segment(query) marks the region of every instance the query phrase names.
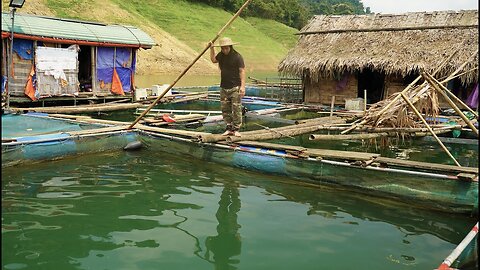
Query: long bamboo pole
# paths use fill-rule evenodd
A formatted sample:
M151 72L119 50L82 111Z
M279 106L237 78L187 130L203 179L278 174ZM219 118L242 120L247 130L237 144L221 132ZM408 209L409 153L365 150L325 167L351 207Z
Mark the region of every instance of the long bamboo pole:
M458 167L462 167L461 166L441 141L435 133L431 128L424 118L416 108L411 102L405 95L404 93L400 93L400 95L411 108L415 113L421 120L427 128L432 135L437 141L441 146L443 149L449 156L454 162Z
M442 95L449 104L455 111L465 122L472 130L477 136L478 138L479 133L477 129L472 123L458 107L449 97L445 92L446 88L437 81L434 77L429 74L425 72L421 72L422 75L436 91Z
M431 135L429 132L408 132L410 133L404 132L394 131L392 132L384 132L366 133L356 134L340 135L336 134L336 135L312 134L309 136L309 140L315 141L318 140L351 140L372 139L382 137L397 137L400 135L406 135L412 137L423 137ZM445 133L449 132L453 129L435 129L434 131L436 135Z
M403 90L389 103L380 111L378 117L382 117L381 116L402 96L400 95L405 93L417 83L422 77L420 74L416 79L412 82ZM459 50L458 48L455 52L442 62L438 68L434 71L434 75L442 69L453 57ZM341 132L342 135L350 132L357 128L357 127L362 125L366 123L367 122L365 119L360 122L354 125L348 129ZM449 77L452 76L451 74Z
M241 13L252 0L247 0L240 8L237 12L219 31L216 35L202 51L182 72L157 98L133 123L129 127L130 130L134 125L157 104L160 99L183 77L186 73L200 58L215 42L219 37Z
M458 97L445 87L442 86L444 86L443 84L451 80L456 77L459 72L470 62L473 60L478 53L478 51L473 52L471 55L466 62L465 62L460 66L451 74L444 80L440 83L443 89L446 89L447 94L456 101L463 106L472 113L478 118L478 114L474 111L460 99ZM436 74L432 74L433 77Z

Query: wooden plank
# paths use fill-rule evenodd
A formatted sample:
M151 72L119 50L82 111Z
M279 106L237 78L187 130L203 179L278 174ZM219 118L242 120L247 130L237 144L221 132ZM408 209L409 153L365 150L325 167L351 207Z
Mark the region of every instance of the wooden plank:
M140 103L131 103L129 104L109 104L101 105L103 104L95 105L73 106L67 106L45 107L18 108L11 108L12 110L17 111L28 111L48 113L58 113L62 114L69 113L80 113L95 112L110 111L131 109L138 108L144 105Z
M390 165L422 169L434 170L451 172L462 173L471 173L478 174L478 168L470 167L461 167L450 165L439 164L414 161L398 159L393 158L381 157L377 157L374 162L383 163Z
M368 161L374 158L376 158L380 156L380 154L373 153L359 152L342 151L338 150L317 149L313 149L309 148L305 153L309 155L311 157L320 157L323 159L329 159L327 158L336 159L347 160L364 161Z
M343 135L337 134L333 135L317 134L312 134L309 136L309 140L315 140L313 141L322 140L355 140L372 139L382 137L386 137L390 135L387 133L367 133L365 134L351 134Z
M195 138L197 138L202 135L211 135L210 133L198 132L189 131L185 130L167 129L165 128L153 127L140 124L137 124L133 127L142 130L160 133L165 134L169 134L180 135Z
M238 141L237 144L244 145L261 147L269 149L281 150L292 151L296 151L302 153L302 156L309 156L315 158L321 157L322 159L326 158L346 160L363 161L368 161L381 155L374 153L355 152L335 150L321 149L306 148L298 146L285 145L272 143L267 143L252 141Z
M134 131L132 130L128 130L128 125L124 125L122 126L117 126L101 128L84 130L79 131L75 131L63 132L73 136L85 135L90 134L97 134L101 133L119 131L123 130L128 131Z
M478 181L478 174L461 173L457 175L458 178L462 180L471 181Z
M269 143L253 141L239 141L235 144L251 146L260 147L271 149L280 150L302 151L308 150L307 149L307 148L296 146L277 144L273 143Z

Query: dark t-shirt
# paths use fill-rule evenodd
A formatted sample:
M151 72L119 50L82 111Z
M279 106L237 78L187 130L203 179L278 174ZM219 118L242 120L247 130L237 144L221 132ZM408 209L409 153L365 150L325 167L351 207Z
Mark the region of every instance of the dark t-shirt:
M216 60L218 61L221 72L221 82L220 86L223 88L228 89L241 85L241 82L239 68L245 68L243 57L237 52L232 48L227 56L221 52L216 55Z

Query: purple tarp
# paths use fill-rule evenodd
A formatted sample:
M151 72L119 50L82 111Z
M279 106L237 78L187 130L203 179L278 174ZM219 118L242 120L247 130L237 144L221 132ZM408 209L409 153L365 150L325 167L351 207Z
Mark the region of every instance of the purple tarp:
M479 84L476 84L476 85L473 92L471 94L466 101L466 104L472 108L476 109L478 106L478 90Z

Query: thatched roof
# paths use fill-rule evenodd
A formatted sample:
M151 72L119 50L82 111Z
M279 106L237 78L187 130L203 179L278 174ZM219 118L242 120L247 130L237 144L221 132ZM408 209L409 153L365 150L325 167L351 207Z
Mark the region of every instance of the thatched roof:
M281 74L301 77L305 71L309 73L311 81L316 81L320 78L333 78L339 73L360 71L365 68L370 68L388 74L399 74L404 76L410 73L417 73L422 70L432 73L441 63L446 58L459 49L454 58L438 73L436 77L448 75L470 58L473 53L477 53L473 60L462 70L467 71L478 66L478 10L462 11L418 12L390 15L382 14L364 15L327 16L323 15L314 16L300 32L301 37L296 45L279 65L278 69ZM462 83L478 82L478 70L461 76Z

